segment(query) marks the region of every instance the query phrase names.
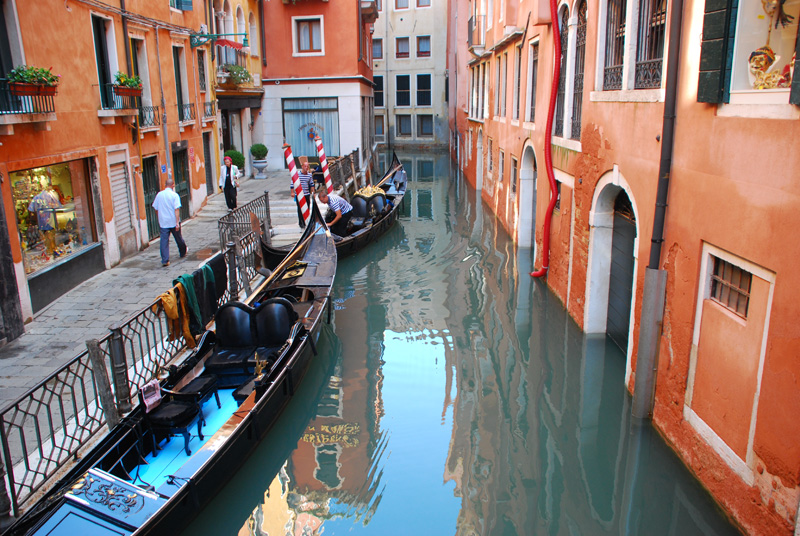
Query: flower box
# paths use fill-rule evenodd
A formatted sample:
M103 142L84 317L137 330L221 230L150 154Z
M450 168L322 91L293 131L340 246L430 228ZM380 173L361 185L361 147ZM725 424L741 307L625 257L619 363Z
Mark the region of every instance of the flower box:
M142 87L131 87L115 85L113 87L114 92L117 96L132 97L141 97L142 93Z
M36 84L21 82L9 82L9 88L12 94L18 96L54 96L57 92L57 86L51 86Z

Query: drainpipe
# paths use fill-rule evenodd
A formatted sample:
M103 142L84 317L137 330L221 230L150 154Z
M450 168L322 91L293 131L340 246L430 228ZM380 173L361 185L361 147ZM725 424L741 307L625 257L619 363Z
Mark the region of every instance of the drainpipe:
M658 343L660 339L665 301L665 293L667 274L665 270L659 269L671 170L674 142L674 128L676 113L677 88L682 22L683 0L675 0L672 4L666 77L665 100L662 129L662 140L660 164L649 263L646 269L639 337L632 415L638 418L647 418L652 416L658 363Z
M159 87L161 96L162 118L162 128L165 147L165 163L167 170L167 177L172 178L172 171L170 145L167 124L167 119L166 104L163 86L162 70L161 65L160 56L159 33L160 27L156 26L155 30L157 50L157 57L159 81ZM180 75L176 72L176 76Z
M549 266L550 231L552 216L557 199L557 189L552 162L552 128L561 68L561 53L560 32L558 27L557 0L550 0L550 7L553 30L554 50L554 56L555 60L547 120L545 130L545 167L547 172L550 188L550 199L546 213L543 231L543 261L541 270L529 273L533 277L542 277L547 273Z

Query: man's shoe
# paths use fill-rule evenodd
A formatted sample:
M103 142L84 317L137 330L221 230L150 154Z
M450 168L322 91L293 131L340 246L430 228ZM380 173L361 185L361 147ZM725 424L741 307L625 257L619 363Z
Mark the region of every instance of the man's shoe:
M180 255L180 259L181 258L187 257L186 256L188 252L188 246L187 248L184 252L184 253Z
M162 267L166 267L169 266L169 261L165 262L167 263L162 263Z

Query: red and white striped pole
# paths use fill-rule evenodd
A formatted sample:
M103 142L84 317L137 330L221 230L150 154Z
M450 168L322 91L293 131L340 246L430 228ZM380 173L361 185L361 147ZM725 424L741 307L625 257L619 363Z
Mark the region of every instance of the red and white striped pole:
M310 220L310 207L307 205L305 196L299 179L299 175L294 159L290 145L284 143L283 147L288 168L292 178L292 188L295 193L297 203L298 203L304 222L307 226Z
M323 172L328 194L332 193L333 191L332 181L330 175L326 158L321 138L317 135L314 140L316 145L317 150Z

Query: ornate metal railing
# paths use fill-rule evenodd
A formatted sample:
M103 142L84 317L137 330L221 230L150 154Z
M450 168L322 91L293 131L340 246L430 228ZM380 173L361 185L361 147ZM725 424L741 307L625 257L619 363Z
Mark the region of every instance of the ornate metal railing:
M158 375L159 369L164 367L185 349L185 339L179 334L172 336L169 332L165 315L156 300L121 324L110 327L109 333L63 366L0 412L0 444L2 451L0 479L5 466L7 487L0 486L0 494L7 490L8 499L0 495L0 503L8 502L15 517L25 510L48 484L64 474L71 464L94 439L100 437L106 424L112 425L120 414L130 411L138 389ZM238 247L216 254L224 256L228 273L236 275L217 301L219 306L239 295L239 289L248 288L248 281L258 277L255 267L255 248L260 247L256 233L248 230L238 241ZM103 374L97 375L93 363L103 363ZM92 360L90 347L96 350Z
M20 96L12 93L7 79L0 79L0 115L13 114L50 113L55 112L54 103L54 97L38 95L36 96Z
M179 121L191 121L195 119L195 108L194 103L188 103L184 104L179 104L178 107Z
M209 118L216 116L216 101L207 101L203 103L203 118Z
M218 229L220 241L220 247L223 249L227 248L227 244L252 232L250 213L254 213L265 226L265 239L269 244L269 231L271 228L271 221L269 205L269 192L265 191L264 195L259 197L248 203L239 207L225 215L218 220Z
M153 127L154 126L159 126L161 123L160 111L158 106L149 106L147 107L143 106L139 108L139 123L141 128Z
M100 86L101 92L101 104L103 109L108 110L135 110L141 107L141 97L137 96L119 95L114 90L115 84L105 84Z

